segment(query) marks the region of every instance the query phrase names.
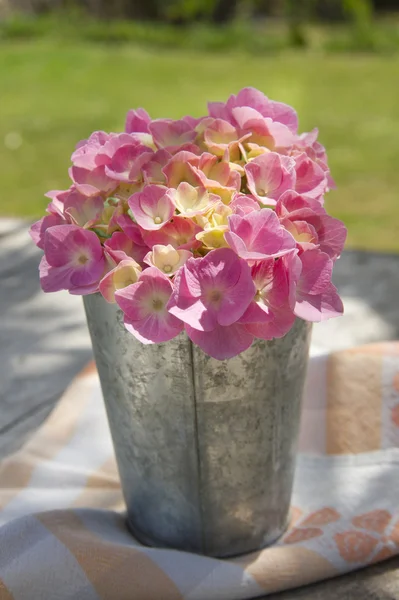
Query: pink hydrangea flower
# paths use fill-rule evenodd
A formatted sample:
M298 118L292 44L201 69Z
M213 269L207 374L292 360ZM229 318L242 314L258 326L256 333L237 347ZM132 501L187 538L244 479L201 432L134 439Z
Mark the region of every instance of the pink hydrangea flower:
M308 321L315 322L321 321L342 315L343 311L343 305L335 287L331 282L333 262L329 256L317 249L313 249L302 253L298 259L301 263L301 273L296 290L297 300L295 307L295 314L300 317Z
M302 153L295 157L295 162L296 182L293 188L299 193L315 199L321 198L326 191L328 186L327 176L323 169L305 153Z
M45 253L40 268L42 287L46 292L65 288L76 295L100 291L108 302L117 301L125 313L126 328L145 344L169 340L185 328L189 338L211 356L222 361L247 349L255 337L267 340L285 335L297 316L312 321L319 321L342 313L342 304L331 281L333 262L339 257L345 241L346 229L340 221L328 215L323 207L324 195L333 185L324 148L317 140L318 129L299 135L297 113L288 105L273 101L254 88L245 88L225 102L209 103L209 115L198 118L187 116L180 119L152 119L144 109L129 110L124 133L95 132L76 146L69 173L73 183L67 191L53 190L46 195L50 198L46 216L31 227L30 236Z
M140 341L145 344L165 342L177 336L183 330L183 323L177 318L168 312L167 306L173 290L171 281L155 267L149 267L140 276L138 282L115 292L115 299L125 316L124 320L126 329Z
M180 151L173 156L162 170L165 176L168 187L176 189L181 182L186 182L195 187L203 185L203 176L200 171L199 167L200 157L192 152L184 151Z
M277 216L272 209L265 208L258 211L254 211L242 216L238 214L229 216L229 230L225 234L225 238L230 247L242 258L249 260L258 260L266 258L281 256L295 249L296 245L293 236L282 227Z
M233 199L230 203L229 206L235 215L236 214L243 216L254 211L259 211L261 207L260 206L258 201L250 195L238 193L234 195Z
M225 326L232 325L241 317L249 305L255 294L255 289L247 263L241 259L230 249L223 248L209 252L204 258L194 259L189 259L175 277L175 288L168 307L170 312L190 326L201 331L211 331L219 325Z
M230 144L239 140L239 136L236 128L227 121L220 119L215 119L208 123L204 132L204 141L208 150L213 154L220 157L223 157L230 146Z
M156 244L165 246L169 244L178 249L193 250L201 246L201 242L196 239L196 235L203 230L193 220L180 216L175 216L160 229L155 231L143 230L143 238L145 243L151 248Z
M118 134L111 134L103 146L99 149L97 154L95 157L95 166L105 166L110 164L113 157L119 149L125 146L142 146L135 136L132 134L120 133ZM147 146L143 146L146 151L150 150Z
M115 303L115 292L137 282L141 271L141 268L137 262L131 259L123 260L115 267L104 276L99 285L99 291L107 302L111 303Z
M293 134L297 133L298 125L298 118L294 109L288 105L280 102L270 100L261 92L254 88L248 87L241 90L237 95L231 95L226 104L219 102L212 102L208 104L209 113L212 117L225 119L231 121L233 109L237 107L249 107L255 110L261 115L286 126Z
M104 208L101 215L101 220L95 224L94 231L103 238L107 238L117 231L120 231L119 219L125 214L126 207L121 199L116 197L109 197L104 203Z
M46 211L51 214L55 214L64 217L64 205L65 201L68 197L71 191L77 189L73 185L67 190L51 190L44 195L52 200L47 206Z
M146 245L143 239L143 231L138 224L133 221L131 217L127 214L122 214L117 217L117 222L119 226L126 235L138 245Z
M209 118L207 117L199 117L195 118L190 115L185 115L187 116L182 117L182 120L189 124L190 126L193 130L197 128L197 127L203 120Z
M216 202L220 200L219 196L210 193L203 187L194 187L186 182L181 182L176 190L175 199L175 205L181 216L191 217L206 213Z
M160 119L156 119L150 123L149 130L152 135L156 147L160 149L166 149L172 153L177 150L180 150L183 145L193 142L197 136L196 132L189 123L184 120Z
M123 145L116 150L109 162L105 167L105 172L108 177L115 180L125 182L133 182L139 179L142 179L142 172L141 172L143 165L151 159L154 153L150 148L137 142L127 145Z
M82 168L88 170L93 170L97 167L96 158L98 154L106 143L110 140L112 136L102 131L96 131L90 135L90 136L87 140L83 140L77 144L75 152L72 155L71 160L76 167Z
M155 145L151 134L149 130L149 124L151 123L151 119L147 112L143 109L139 108L140 109L128 111L125 126L125 131L143 144L155 150Z
M109 194L113 192L117 187L118 183L107 176L105 172L105 166L102 165L92 170L73 166L69 172L71 178L75 184L77 190L82 194L86 196L98 195L102 193Z
M229 200L231 199L232 195L239 191L241 186L241 177L239 172L233 169L227 161L217 162L217 156L210 160L210 156L208 153L204 153L200 159L198 167L196 170L202 182L202 185L208 190L218 195L223 198L225 196L224 191L225 190L230 193L228 195Z
M72 186L67 190L51 190L45 194L46 198L50 198L51 202L47 206L46 211L52 215L59 215L60 217L64 217L64 205L65 201L68 197L72 190L76 189L74 185L70 185Z
M296 136L294 148L301 149L305 152L308 148L312 148L317 141L318 136L319 132L317 128L314 128L312 131L303 133Z
M284 192L290 189L295 189L296 179L296 175L295 168L296 164L294 159L274 152L263 154L249 162L245 167L245 171L247 178L247 184L250 191L262 204L274 205Z
M217 325L212 331L200 331L186 324L185 328L186 332L191 341L197 345L207 354L217 360L225 360L233 357L248 349L252 344L254 337L252 333L248 330L247 326L236 322L228 326Z
M91 231L72 225L57 225L46 230L44 244L45 254L40 264L40 276L42 288L46 293L66 289L73 293L82 294L91 293L98 288L98 284L104 272L105 266L104 252L96 234Z
M50 214L43 217L31 226L29 232L31 238L37 247L44 250L44 244L45 234L46 230L57 225L62 225L67 223L64 218L58 214Z
M165 188L166 187L155 185L149 185L144 188L142 192L137 192L131 196L128 203L134 217L139 225L145 230L156 230L160 229L172 218L175 213L175 204L174 200L175 194L174 190Z
M287 126L268 117L264 117L256 110L246 106L244 107L237 107L232 109L233 124L236 125L240 137L246 136L246 141L255 143L271 150L291 148L295 138Z
M328 166L327 155L324 146L317 141L318 133L318 129L314 128L311 132L302 134L297 137L292 152L293 156L299 152L306 152L307 155L322 168L326 176L328 187L326 191L335 187L335 183L332 177Z
M267 340L284 336L292 327L296 317L293 311L295 304L295 295L298 273L295 254L291 253L277 260L268 259L255 263L250 270L257 292L255 298L239 322L246 323L248 331L259 338Z
M341 221L328 215L325 210L317 201L306 198L292 191L288 191L281 197L276 206L276 213L282 224L293 236L297 242L298 246L305 250L315 246L319 247L321 251L329 255L331 259L336 259L341 254L346 240L347 232L346 228Z
M190 251L182 249L178 250L169 244L170 245L154 245L151 250L144 258L145 263L151 266L157 267L161 272L170 277L174 275L184 264L187 260L193 256Z
M144 243L140 243L140 237L136 237L130 236L123 232L116 231L112 234L111 238L106 240L104 244L104 247L113 260L117 263L130 258L141 264L144 258L149 251L149 247Z
M64 213L70 222L81 227L89 228L96 224L100 220L104 207L104 199L101 195L85 196L75 189L72 189L65 199L64 204Z
M135 110L133 109L128 111L126 119L125 128L126 133L149 133L149 125L151 121L151 118L145 109L141 108Z
M143 177L146 184L153 183L153 184L164 185L166 184L166 178L163 170L170 160L171 160L172 156L167 150L162 149L154 153L149 161L144 164L142 168Z

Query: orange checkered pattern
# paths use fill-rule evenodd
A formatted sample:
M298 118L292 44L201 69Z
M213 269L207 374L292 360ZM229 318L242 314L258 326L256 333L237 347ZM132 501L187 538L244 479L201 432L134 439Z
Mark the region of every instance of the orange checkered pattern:
M127 531L123 513L124 507L97 374L92 365L73 382L48 420L23 448L0 465L0 600L33 600L43 598L94 600L242 600L332 577L399 554L399 343L388 343L362 347L313 358L310 363L304 401L290 526L283 538L269 548L233 559L218 560L187 553L141 546Z

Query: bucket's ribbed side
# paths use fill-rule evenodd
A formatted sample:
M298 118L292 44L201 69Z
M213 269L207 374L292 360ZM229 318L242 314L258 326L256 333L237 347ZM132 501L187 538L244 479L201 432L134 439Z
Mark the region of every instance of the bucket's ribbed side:
M84 297L85 308L96 362L100 378L131 528L140 541L153 545L181 548L195 552L202 552L202 530L199 505L200 498L196 430L191 343L184 334L165 344L143 345L123 327L123 317L117 306L107 304L99 294Z
M140 540L151 545L171 547L216 556L227 556L256 550L277 538L285 529L291 495L301 400L306 370L310 332L310 325L299 319L285 338L269 342L256 340L250 349L228 361L215 361L192 344L184 333L164 344L143 345L124 329L121 313L116 306L107 304L99 294L84 297L85 308L106 406L131 528Z
M290 332L283 338L268 342L256 339L250 349L228 361L216 362L198 348L193 346L200 465L199 469L205 550L206 554L214 556L227 556L249 552L269 544L279 537L286 529L292 490L301 402L306 372L310 335L310 325L298 319Z

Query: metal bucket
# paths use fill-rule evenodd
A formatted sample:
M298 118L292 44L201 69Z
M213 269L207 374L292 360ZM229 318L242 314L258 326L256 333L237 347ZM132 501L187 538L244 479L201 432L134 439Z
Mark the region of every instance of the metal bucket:
M267 342L257 339L247 351L227 361L212 359L191 343L185 332L166 344L143 345L124 329L122 313L116 305L107 304L99 294L84 297L85 308L113 440L131 531L139 541L152 546L173 548L218 557L232 556L260 549L276 540L284 531L287 525L295 464L296 444L311 328L309 324L298 319L289 333L283 338Z

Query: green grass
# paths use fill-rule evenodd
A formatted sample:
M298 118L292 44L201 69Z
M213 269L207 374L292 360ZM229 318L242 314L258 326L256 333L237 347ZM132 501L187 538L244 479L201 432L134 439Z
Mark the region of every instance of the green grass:
M15 13L0 21L0 41L38 39L50 39L67 42L76 41L87 41L112 45L120 45L131 43L145 47L162 49L166 48L218 52L225 51L246 53L254 55L274 54L289 47L305 47L316 50L325 50L329 52L359 52L393 54L399 52L399 13L388 14L369 21L353 24L346 22L333 24L313 22L297 24L293 29L285 19L254 19L239 17L227 24L220 26L205 22L189 22L184 26L179 26L166 22L146 22L131 20L111 19L97 19L74 6L75 10L53 11L47 14L37 16Z
M333 214L343 219L349 227L349 244L356 247L399 252L399 160L398 144L399 134L399 57L385 57L374 55L318 55L314 53L288 51L273 56L259 57L240 54L181 52L174 50L151 51L129 46L104 46L97 44L37 40L22 42L3 41L0 47L1 114L0 125L0 174L1 188L0 213L6 215L39 216L44 210L46 203L43 193L50 189L65 188L68 184L67 168L75 143L97 129L122 130L125 112L132 107L144 106L153 117L168 116L176 118L185 114L202 115L208 99L221 100L246 85L258 87L271 97L295 105L300 117L301 131L319 126L321 140L328 149L332 171L339 188L328 196L327 208Z
M235 21L227 25L218 27L209 23L193 23L182 27L163 22L146 22L130 20L100 20L81 13L72 12L56 13L34 17L21 14L16 14L0 22L0 42L35 40L43 39L70 42L87 42L105 44L112 46L130 44L151 49L180 49L207 52L245 52L249 54L273 54L288 47L292 42L287 24L281 20L271 26L263 21L252 23L247 20ZM317 30L318 34L308 40L313 44L313 39L327 41L327 37ZM392 52L399 50L399 42L390 46Z

